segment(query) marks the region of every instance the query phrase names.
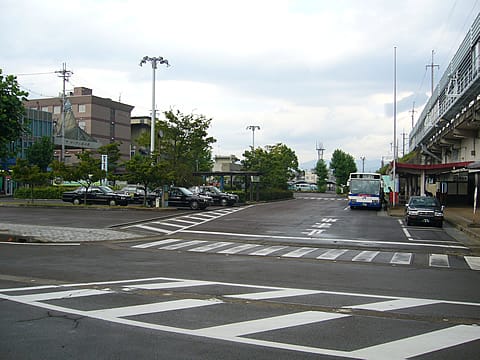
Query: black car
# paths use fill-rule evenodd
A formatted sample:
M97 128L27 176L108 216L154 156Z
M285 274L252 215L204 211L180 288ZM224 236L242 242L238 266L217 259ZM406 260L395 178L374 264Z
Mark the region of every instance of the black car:
M115 193L112 189L106 186L90 186L86 194L86 198L87 204L104 204L112 206L119 205L128 205L128 197L127 195ZM86 187L80 187L76 189L77 190L64 192L62 195L62 200L66 202L70 202L77 205L84 203Z
M430 224L435 226L442 227L443 225L444 214L443 213L443 207L440 203L435 197L427 196L412 196L406 206L405 215L405 220L407 225L418 224Z
M206 209L210 202L208 198L195 194L186 188L182 187L171 187L168 193L168 206L175 207L188 207L194 210L201 209Z
M220 191L217 187L213 186L197 186L190 188L191 191L200 195L210 196L213 200L213 204L217 205L226 206L232 206L238 203L239 199L238 195L227 193Z

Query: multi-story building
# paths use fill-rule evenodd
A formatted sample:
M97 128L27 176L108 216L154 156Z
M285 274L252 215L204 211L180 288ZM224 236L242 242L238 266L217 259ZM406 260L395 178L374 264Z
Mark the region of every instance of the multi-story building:
M121 160L128 160L130 157L131 141L131 127L130 123L131 113L134 107L129 105L106 98L94 96L91 89L83 87L75 87L73 92L67 94L67 100L71 107L71 113L75 122L77 127L85 132L102 145L114 142L120 143ZM53 122L57 127L62 126L63 122L62 109L62 97L57 98L35 99L25 101L26 108L50 112L52 115ZM62 142L65 146L65 154L60 154L61 150L57 148L55 154L56 158L60 159L63 157L66 164L76 162L76 157L72 155L78 151L81 144L77 141L68 142L66 135ZM59 133L58 129L53 129L57 135L56 144L59 145L58 141ZM88 140L85 144L84 148L88 148Z
M397 163L395 168L400 180L396 190L400 192L400 200L407 199L410 195L431 193L438 196L447 204L458 203L465 204L473 202L475 188L478 182L475 178L478 173L477 165L480 159L480 15L478 15L435 89L410 134L409 143L412 152L410 161Z

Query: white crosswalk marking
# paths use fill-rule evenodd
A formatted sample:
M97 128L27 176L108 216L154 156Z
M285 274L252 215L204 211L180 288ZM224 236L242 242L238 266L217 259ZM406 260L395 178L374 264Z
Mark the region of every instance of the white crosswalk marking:
M194 252L205 252L217 249L218 248L230 245L232 245L232 243L230 242L218 242L209 244L199 247L187 250L189 251Z
M57 299L71 298L91 296L97 295L101 295L113 292L108 290L84 289L79 289L77 290L59 291L55 292L43 293L24 295L15 296L16 299L27 302L39 301L43 301Z
M413 299L406 298L402 299L399 299L379 302L359 305L351 306L347 306L344 308L351 308L368 310L381 311L389 311L414 307L433 304L435 304L438 302L435 300L423 299Z
M320 293L320 291L313 290L293 289L278 289L280 290L275 290L263 292L251 293L233 295L229 295L226 297L254 300L272 299L288 297L309 295L316 294Z
M155 232L159 232L169 234L173 231L169 230L168 230L161 228L154 227L142 224L138 224L136 225L132 225L134 226L143 229Z
M362 252L355 256L352 260L353 261L370 262L381 252L377 251L362 251Z
M206 241L198 240L194 240L192 241L182 242L178 244L168 245L160 248L160 249L167 250L176 250L178 249L196 245L203 243L207 242Z
M451 266L449 264L448 255L444 254L430 254L429 259L429 266L436 267L447 267Z
M467 263L472 270L480 270L480 257L469 256L465 256L465 259Z
M393 256L390 262L392 264L407 265L411 264L412 259L412 255L413 254L409 253L396 252Z
M348 251L344 249L332 249L330 250L329 250L323 254L317 257L317 259L328 260L334 260L341 256L342 255Z
M87 314L92 317L109 318L123 317L141 315L145 314L162 312L186 309L212 305L216 305L222 303L222 301L214 299L207 300L189 299L184 299L182 300L168 301L155 303L131 306L122 307L88 311Z
M266 256L275 252L287 248L284 246L273 246L269 247L255 251L249 254L249 255L262 256Z
M153 247L161 245L163 245L174 242L178 242L180 240L178 239L168 239L164 240L148 243L141 244L133 246L133 248L146 248Z
M218 326L208 328L204 328L199 330L202 334L213 336L225 337L229 338L242 336L250 334L280 329L290 327L303 325L350 316L342 314L321 312L317 311L306 311L303 312L273 317Z
M308 254L318 249L315 248L303 247L289 252L281 256L283 257L287 257L298 258Z
M232 248L223 250L218 252L218 253L223 254L235 254L241 252L245 250L251 249L257 247L261 246L260 245L254 244L244 244L242 245L236 246Z

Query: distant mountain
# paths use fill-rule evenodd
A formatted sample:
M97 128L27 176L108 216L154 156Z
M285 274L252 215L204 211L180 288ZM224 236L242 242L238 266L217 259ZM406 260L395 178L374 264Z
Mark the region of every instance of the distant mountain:
M376 172L377 170L381 168L381 160L379 159L374 159L370 160L366 159L364 163L364 172ZM315 168L317 161L318 160L312 160L299 164L300 169L305 170L310 170ZM362 160L358 160L356 161L357 171L362 172ZM329 159L326 159L327 166L329 166Z

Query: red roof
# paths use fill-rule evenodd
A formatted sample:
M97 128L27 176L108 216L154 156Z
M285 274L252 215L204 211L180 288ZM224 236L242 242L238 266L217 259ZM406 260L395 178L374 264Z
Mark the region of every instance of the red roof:
M423 170L435 170L465 168L470 164L474 162L472 161L468 161L464 162L457 162L441 164L434 164L426 165L416 164L400 163L396 163L396 167L400 169Z

